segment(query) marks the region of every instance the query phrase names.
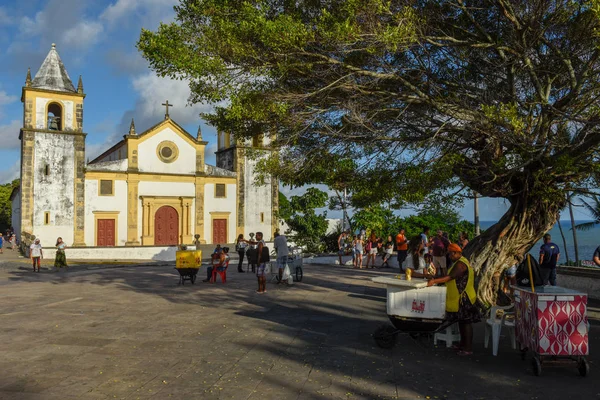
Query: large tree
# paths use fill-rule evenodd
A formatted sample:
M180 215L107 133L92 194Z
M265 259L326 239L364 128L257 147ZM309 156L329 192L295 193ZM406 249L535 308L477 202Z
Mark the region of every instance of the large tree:
M207 119L218 128L244 138L263 131L276 139L274 146L286 147L267 165L285 179L299 179L332 156L358 160L363 175L386 168L400 194L416 200L415 193L466 188L485 196L506 198L511 206L498 223L470 242L465 253L478 271L479 293L487 302L493 299L491 277L524 253L554 224L565 203L565 191L586 191L598 169L600 136L599 11L598 0L254 0L181 0L174 23L161 25L156 32L142 31L138 46L157 74L190 80L191 102L221 103Z

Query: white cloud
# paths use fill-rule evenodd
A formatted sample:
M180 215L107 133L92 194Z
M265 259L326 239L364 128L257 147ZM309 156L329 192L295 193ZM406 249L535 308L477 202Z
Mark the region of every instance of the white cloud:
M121 20L134 14L137 18L141 19L142 25L150 29L160 21L165 22L171 19L173 15L173 6L179 3L175 0L117 0L115 3L111 4L101 13L100 18L112 27L117 25Z
M20 147L19 133L21 126L21 120L11 120L8 124L4 125L0 125L0 149L16 149Z
M4 168L0 169L0 184L9 183L13 181L15 179L19 178L20 172L20 160L17 160L15 163L8 168Z
M6 105L10 104L16 101L18 97L9 95L4 91L0 91L0 117L4 116L3 115L2 107Z
M187 81L169 79L158 77L155 73L151 72L137 77L133 80L132 84L139 97L133 115L136 121L140 120L146 122L155 121L150 123L152 125L161 120L165 113L165 107L161 105L167 100L174 105L169 111L170 117L181 125L186 125L194 123L199 124L200 120L199 113L208 112L212 110L212 106L196 104L191 106L187 104L190 91Z
M101 23L90 21L86 21L84 20L67 30L62 35L62 40L61 45L66 46L80 48L86 48L95 44L100 39L100 35L103 31L103 27Z

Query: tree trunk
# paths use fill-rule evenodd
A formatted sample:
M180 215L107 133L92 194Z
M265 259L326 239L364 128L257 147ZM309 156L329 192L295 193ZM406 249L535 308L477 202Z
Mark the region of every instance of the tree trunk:
M575 227L575 223L571 199L574 196L572 195L567 198L570 216L571 224L571 229L573 237L574 243L575 260L575 264L576 266L580 266L579 256L578 251L578 244L576 231Z
M510 199L511 205L509 209L497 223L486 230L467 245L464 254L470 261L476 272L476 281L478 296L485 304L495 304L496 296L494 281L494 275L503 271L523 259L524 254L556 223L560 211L565 205L565 198L559 199L553 202L535 197L524 196Z
M565 252L566 262L567 260L567 266L569 263L569 254L567 249L567 245L563 230L561 225L560 218L557 221L559 230L562 238L563 244L563 248Z

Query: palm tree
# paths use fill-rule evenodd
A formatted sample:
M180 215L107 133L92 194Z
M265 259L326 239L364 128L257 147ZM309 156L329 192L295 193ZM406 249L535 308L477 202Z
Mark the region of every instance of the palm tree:
M582 201L583 205L591 215L593 217L593 221L588 222L576 225L574 229L585 231L592 229L596 224L600 224L600 198L597 196L593 196L593 202L589 203L583 200Z

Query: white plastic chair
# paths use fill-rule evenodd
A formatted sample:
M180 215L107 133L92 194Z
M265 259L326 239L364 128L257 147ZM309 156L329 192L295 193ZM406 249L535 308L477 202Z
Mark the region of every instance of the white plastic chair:
M458 322L447 327L444 331L434 333L434 345L437 345L438 340L446 342L446 347L450 348L454 342L460 342L460 334L458 328Z
M515 313L505 311L513 308L513 304L509 306L493 306L491 309L490 316L486 321L484 344L484 348L488 348L490 335L491 335L493 344L493 355L497 356L501 330L503 326L508 329L513 349L516 349L515 324L514 317ZM502 311L500 318L498 315L498 311Z

